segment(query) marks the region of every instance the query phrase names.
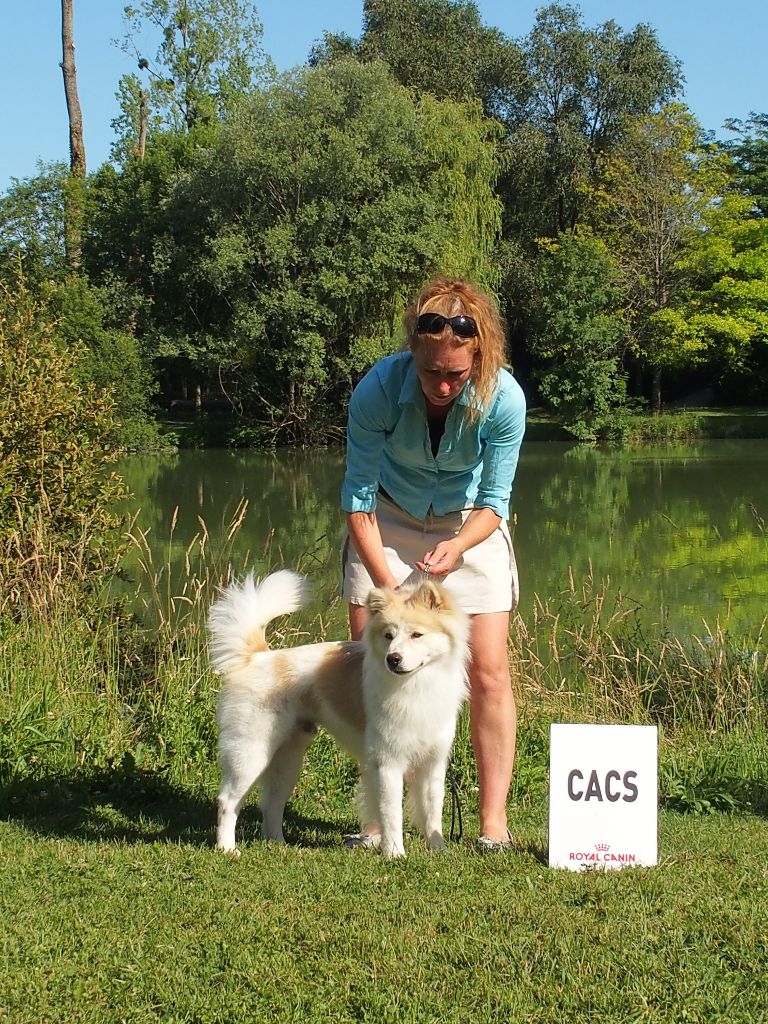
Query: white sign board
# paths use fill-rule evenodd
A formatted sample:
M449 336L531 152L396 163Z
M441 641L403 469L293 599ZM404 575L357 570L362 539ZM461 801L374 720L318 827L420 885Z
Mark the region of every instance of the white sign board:
M551 724L550 736L549 866L579 871L588 868L615 869L627 866L654 866L657 862L657 729L652 726Z

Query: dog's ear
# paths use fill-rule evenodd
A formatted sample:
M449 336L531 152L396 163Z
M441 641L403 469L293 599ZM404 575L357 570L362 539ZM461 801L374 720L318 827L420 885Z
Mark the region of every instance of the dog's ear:
M407 600L407 603L420 604L431 610L439 611L445 606L445 595L440 586L431 580L427 580L420 583Z
M369 593L366 600L366 607L370 615L381 613L391 600L392 592L383 588L373 588Z

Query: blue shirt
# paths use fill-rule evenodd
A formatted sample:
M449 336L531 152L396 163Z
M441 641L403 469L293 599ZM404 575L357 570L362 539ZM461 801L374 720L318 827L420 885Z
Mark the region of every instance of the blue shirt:
M424 398L410 351L386 357L376 363L356 387L350 401L347 436L347 468L342 490L342 509L347 512L375 511L379 484L406 512L423 521L431 508L435 516L470 507L489 507L502 518L508 519L510 494L525 426L525 400L522 390L510 372L500 369L497 387L489 408L472 423L464 413L473 395L468 383L450 408L437 454L433 457Z

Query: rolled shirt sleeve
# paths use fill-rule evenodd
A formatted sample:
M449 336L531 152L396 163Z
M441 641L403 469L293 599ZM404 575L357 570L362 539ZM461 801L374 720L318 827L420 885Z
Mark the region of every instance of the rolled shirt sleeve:
M488 507L502 518L508 519L511 492L518 462L520 449L525 429L526 404L522 390L509 372L502 371L503 375L500 387L490 411L481 429L481 438L484 444L481 473L474 505L478 507Z
M344 512L370 512L375 511L382 459L387 433L387 411L390 404L380 378L374 368L367 373L354 390L349 407L347 430L346 474L343 482L341 507Z

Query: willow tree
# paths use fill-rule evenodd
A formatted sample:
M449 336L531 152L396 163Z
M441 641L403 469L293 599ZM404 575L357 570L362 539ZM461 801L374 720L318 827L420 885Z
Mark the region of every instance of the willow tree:
M61 0L62 40L63 59L61 63L69 122L70 174L67 188L66 217L66 246L67 262L71 270L78 270L81 264L81 246L86 168L86 158L83 134L82 112L79 100L75 59L73 0Z
M286 442L316 438L342 420L342 410L354 379L377 357L399 345L398 323L410 292L435 269L467 274L484 283L493 282L492 251L500 229L500 208L494 189L498 147L496 130L477 105L415 99L410 91L396 84L385 65L342 61L280 81L235 115L212 150L199 154L197 170L178 189L169 207L167 236L148 245L148 258L157 261L154 286L178 297L156 328L175 343L196 374L225 391L247 420L261 425L262 436Z

